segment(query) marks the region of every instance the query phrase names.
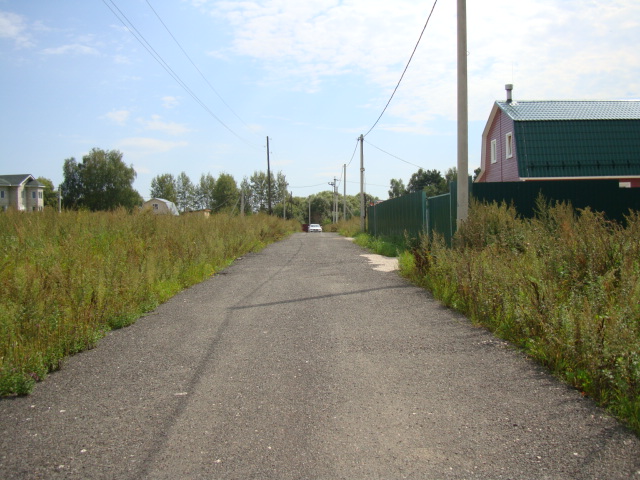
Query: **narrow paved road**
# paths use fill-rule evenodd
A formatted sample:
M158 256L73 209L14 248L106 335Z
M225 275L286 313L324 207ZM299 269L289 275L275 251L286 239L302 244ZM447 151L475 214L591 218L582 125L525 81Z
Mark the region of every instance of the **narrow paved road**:
M0 478L139 479L615 479L640 478L640 440L575 391L560 384L527 359L482 329L475 328L464 318L440 306L430 295L390 273L375 270L360 248L336 234L298 234L238 261L222 274L183 292L131 327L110 333L96 349L71 357L62 369L37 386L32 396L0 400Z

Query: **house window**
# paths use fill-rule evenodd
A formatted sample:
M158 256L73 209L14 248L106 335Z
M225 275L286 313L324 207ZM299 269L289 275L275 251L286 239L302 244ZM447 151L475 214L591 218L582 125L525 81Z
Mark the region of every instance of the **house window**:
M497 162L497 140L493 139L491 142L491 163L493 164Z
M43 192L39 191L38 194L38 198L41 199L43 198Z
M506 153L506 158L508 159L513 157L513 137L512 132L508 132L505 137Z
M159 204L155 203L151 204L153 205L153 210L158 210L159 208Z
M4 199L5 197L5 192L4 190L0 190L0 198Z
M32 194L32 198L35 199L36 199L36 191L33 191Z

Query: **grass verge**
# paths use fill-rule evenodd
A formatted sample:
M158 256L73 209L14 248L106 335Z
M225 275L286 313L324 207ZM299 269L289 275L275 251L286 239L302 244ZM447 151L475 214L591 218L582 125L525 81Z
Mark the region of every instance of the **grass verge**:
M202 281L230 264L235 258L259 249L300 228L298 223L263 215L236 217L221 214L208 218L193 216L161 216L143 212L132 214L122 211L98 213L82 212L56 212L51 210L40 213L6 212L0 215L0 374L0 395L26 394L50 372L59 368L64 357L94 346L109 329L124 327L186 287Z
M434 296L522 349L557 375L607 409L640 434L640 240L640 214L631 212L624 226L609 222L600 214L587 209L576 212L567 204L549 205L540 200L536 219L520 219L514 209L504 205L472 205L468 219L455 236L453 248L447 248L439 238L423 237L419 246L400 255L399 263L402 274L433 292Z

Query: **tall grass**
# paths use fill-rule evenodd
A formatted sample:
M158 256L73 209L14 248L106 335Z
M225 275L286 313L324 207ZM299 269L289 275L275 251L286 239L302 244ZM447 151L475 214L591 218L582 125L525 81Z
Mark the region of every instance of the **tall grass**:
M468 315L474 321L489 328L503 338L515 343L558 375L611 411L640 433L640 214L631 212L624 226L609 222L600 214L587 209L576 212L567 204L549 205L540 200L536 219L520 219L513 208L505 205L473 205L468 219L456 235L453 248L446 248L441 239L424 237L419 248L401 256L399 263L404 274L430 289L438 299Z
M226 266L237 257L260 248L299 228L299 224L267 216L234 217L222 214L208 218L193 216L159 216L148 213L129 214L125 211L105 213L75 212L57 212L51 210L40 213L5 212L0 217L0 394L26 394L49 372L57 369L65 356L93 346L108 330L125 326L181 290L203 280Z

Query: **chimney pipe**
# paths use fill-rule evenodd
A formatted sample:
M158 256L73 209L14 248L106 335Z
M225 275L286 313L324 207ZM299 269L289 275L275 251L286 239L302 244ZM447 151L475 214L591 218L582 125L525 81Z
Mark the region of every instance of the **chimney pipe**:
M512 95L513 85L511 84L506 84L505 87L507 95L507 100L506 98L507 103L512 103Z

